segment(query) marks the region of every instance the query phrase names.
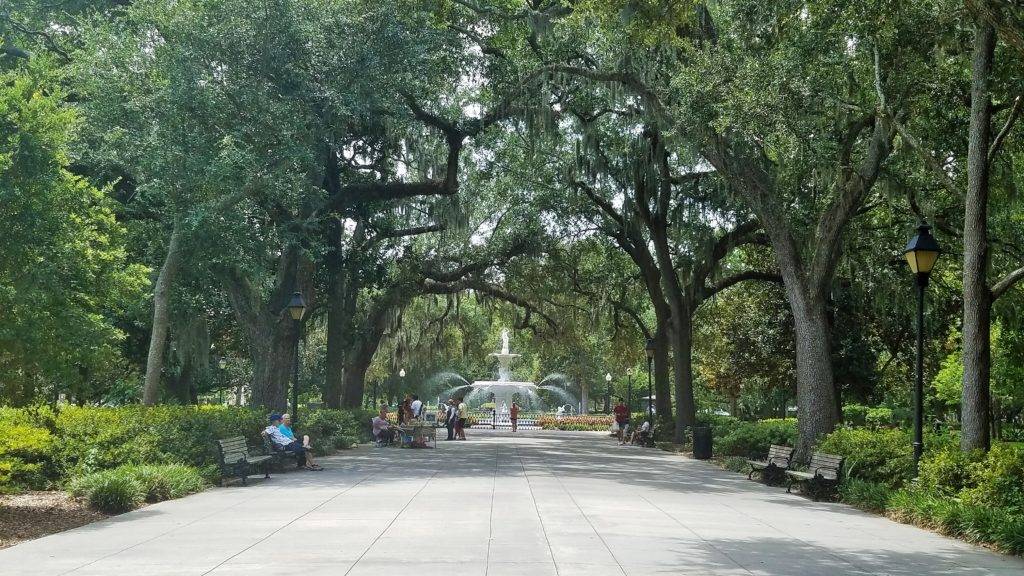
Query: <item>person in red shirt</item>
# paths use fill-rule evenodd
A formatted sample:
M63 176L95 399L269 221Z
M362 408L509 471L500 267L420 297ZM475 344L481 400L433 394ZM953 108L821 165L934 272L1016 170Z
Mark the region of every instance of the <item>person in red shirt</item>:
M617 437L620 444L624 443L624 437L625 429L629 426L630 416L629 409L624 405L623 401L620 397L614 409L615 421L617 425Z
M517 432L517 425L519 409L520 409L517 403L513 402L511 407L509 411L512 430L512 432Z

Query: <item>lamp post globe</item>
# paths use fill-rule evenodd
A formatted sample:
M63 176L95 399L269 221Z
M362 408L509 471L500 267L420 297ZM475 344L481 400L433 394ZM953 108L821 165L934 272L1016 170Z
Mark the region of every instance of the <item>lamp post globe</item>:
M909 240L904 250L904 256L916 278L917 298L916 377L913 397L914 407L914 438L913 442L914 472L916 477L923 450L923 363L924 297L930 274L941 252L939 245L930 232L930 226L922 222L917 229L917 234Z
M291 400L292 407L291 412L292 420L293 424L298 424L299 420L298 398L299 396L299 347L301 338L302 322L306 309L306 302L301 292L295 291L290 298L285 308L295 324L295 340L293 369L294 367Z
M401 370L400 368L399 374L400 378L404 378L406 376L406 372L403 367Z
M292 294L292 295L287 305L288 312L292 319L297 321L302 319L306 310L306 303L301 293L297 291Z

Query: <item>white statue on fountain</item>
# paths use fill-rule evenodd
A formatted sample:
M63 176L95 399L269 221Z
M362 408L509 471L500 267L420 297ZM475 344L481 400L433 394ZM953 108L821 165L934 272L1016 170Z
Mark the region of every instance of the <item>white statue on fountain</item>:
M509 355L509 332L507 328L503 328L501 334L502 345L501 350L501 354L505 355Z

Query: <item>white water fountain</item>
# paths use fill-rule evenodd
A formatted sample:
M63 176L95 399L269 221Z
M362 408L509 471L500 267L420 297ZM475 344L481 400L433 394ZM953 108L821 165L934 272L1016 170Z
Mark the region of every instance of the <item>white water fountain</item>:
M526 408L522 405L524 401L532 403L537 402L537 385L531 382L512 381L510 366L512 360L522 355L511 353L509 349L509 329L503 329L501 334L502 342L501 351L497 353L488 354L498 360L498 379L493 381L475 381L469 386L472 390L471 395L476 391L493 394L495 410L494 426L510 426L510 410L516 393L521 394L520 404L521 408ZM528 422L521 418L520 425L527 426L534 424L533 420Z
M499 352L488 354L498 360L498 380L482 380L469 383L459 375L453 372L440 372L433 377L439 382L458 382L459 384L442 392L442 397L458 397L464 395L466 401L472 406L477 406L493 397L495 408L493 413L479 413L477 417L478 427L510 427L510 411L513 401L518 401L522 412L544 408L538 391L542 390L556 398L563 404L575 406L576 400L565 388L569 378L562 374L549 374L539 383L512 380L510 364L512 360L522 355L509 352L509 329L503 329L501 333L502 344ZM519 428L532 427L536 425L535 419L519 416Z

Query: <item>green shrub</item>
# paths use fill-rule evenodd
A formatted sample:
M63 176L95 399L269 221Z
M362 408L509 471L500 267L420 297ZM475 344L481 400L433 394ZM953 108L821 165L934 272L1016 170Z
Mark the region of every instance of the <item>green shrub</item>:
M86 499L90 506L100 511L108 513L120 513L129 511L138 507L144 499L144 488L133 474L124 469L115 469L90 474L77 479L70 485L70 490L73 495Z
M866 415L866 423L871 426L877 427L884 426L890 426L894 424L894 414L892 409L885 407L874 407L868 409Z
M981 506L1004 509L1011 512L1024 515L1024 448L1016 446L996 444L983 460L971 464L973 487L966 489L962 495L965 502Z
M52 449L54 444L52 435L47 429L25 424L6 425L4 432L0 437L0 493L16 491L24 489L41 489L46 488L48 477L52 475L50 470Z
M848 404L843 406L843 420L847 425L856 426L864 426L867 422L867 415L870 408L868 406L860 404Z
M167 465L145 465L130 467L123 467L124 473L133 477L140 483L146 502L155 502L182 497L186 495L201 491L205 488L205 483L202 473L194 467L178 464Z
M205 480L216 481L217 453L214 440L234 436L244 436L253 447L261 445L260 433L266 425L266 413L262 410L239 407L213 406L168 406L144 407L135 405L113 408L63 406L56 410L48 408L0 408L0 416L8 427L8 432L0 441L0 492L65 484L69 478L80 478L95 472L127 465L158 464L183 464L199 469ZM320 450L327 452L350 445L367 438L370 414L362 411L319 410L304 414L302 426L313 426L309 433L314 441L320 438Z
M934 493L947 496L957 496L962 490L974 486L973 473L973 464L984 458L984 453L979 451L972 453L965 453L956 446L948 446L926 452L920 463L919 478L919 483L922 489Z
M739 422L726 434L716 441L715 451L722 456L740 456L750 458L765 458L771 445L775 444L792 446L796 439L796 420L769 419L756 422Z
M304 417L297 430L297 434L309 435L314 453L322 455L331 453L337 449L346 449L355 443L369 441L369 433L370 421L373 416L369 411L351 411L323 409L315 411Z
M884 512L888 507L893 491L889 486L857 479L850 479L840 484L839 491L842 501L858 508L873 512Z
M873 430L861 428L840 428L828 435L816 449L822 452L840 455L845 458L844 469L846 477L877 483L882 483L894 488L901 486L913 476L913 459L912 448L909 436L906 432L898 429L885 429Z
M732 456L726 458L721 462L724 469L736 472L748 472L749 466L746 459L742 457Z

